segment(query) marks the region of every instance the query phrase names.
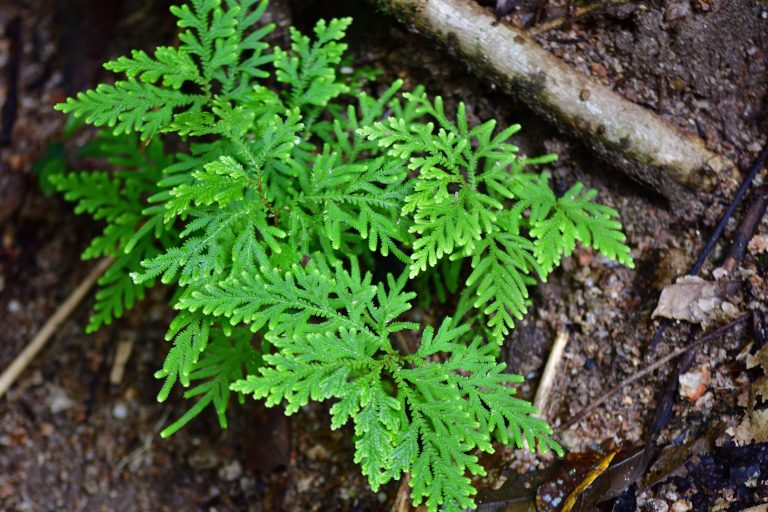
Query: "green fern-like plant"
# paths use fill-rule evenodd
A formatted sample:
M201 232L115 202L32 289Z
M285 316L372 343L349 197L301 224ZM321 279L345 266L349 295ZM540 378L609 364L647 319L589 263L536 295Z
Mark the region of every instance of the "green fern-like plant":
M258 25L267 0L192 0L170 10L179 19L179 47L159 47L152 55L138 51L104 65L125 78L73 97L56 107L95 126L111 128L92 143L90 156L102 158L108 170L52 174L51 182L75 207L107 225L82 256L112 256L116 261L101 280L90 331L121 316L155 281L174 287L173 306L178 311L165 336L172 344L157 378L164 380L157 399L164 402L179 384L195 404L161 433L170 436L210 405L225 428L231 394L265 399L268 406L284 404L288 415L312 401L331 400L332 429L353 423L355 458L374 489L409 472L414 504L425 502L429 510L458 510L474 507L470 475L484 474L476 452L493 452L493 441L562 452L530 404L513 396L520 380L495 359L498 346L529 305L527 287L548 275L579 241L630 267L632 260L614 210L593 202L595 194L578 184L557 198L539 166L554 160L554 155L526 158L509 141L520 126L497 130L493 120L471 127L463 103L453 116L446 113L442 98L430 99L421 87L406 93L398 80L377 96L368 95L356 76L338 72L346 46L342 41L349 18L318 22L311 37L290 28L290 48L275 47L265 39L274 27ZM457 313L433 326L421 326L408 319L415 290L457 300ZM396 340L410 337L418 348L409 352ZM373 274L386 275L385 283L374 282Z

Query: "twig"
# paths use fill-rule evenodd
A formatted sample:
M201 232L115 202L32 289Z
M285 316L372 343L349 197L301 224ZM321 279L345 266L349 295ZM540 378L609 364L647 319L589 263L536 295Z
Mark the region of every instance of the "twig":
M108 257L101 260L98 264L66 299L46 322L31 341L0 376L0 397L2 397L9 388L44 346L48 340L88 293L102 274L107 270L114 260Z
M711 235L695 262L689 271L687 275L697 275L722 234L727 224L746 193L754 178L761 170L765 164L768 157L768 144L767 142L752 167L740 186L731 203L714 231ZM662 319L655 332L649 345L649 350L654 351L659 341L670 324L669 319Z
M733 163L708 150L700 137L682 132L652 112L627 100L595 79L582 75L548 52L524 30L496 20L492 14L478 4L464 0L369 0L412 27L446 44L493 83L513 93L533 109L564 130L582 140L599 155L638 181L648 184L671 201L678 210L688 216L694 216L704 208L694 191L713 190L734 168Z
M694 346L689 343L688 348L684 353L677 366L670 374L667 378L667 383L664 390L659 399L648 429L646 436L646 443L652 443L657 436L669 423L672 418L673 409L676 401L675 396L678 389L680 376L690 369L695 359L695 355ZM692 334L691 339L695 336Z
M742 315L729 323L718 328L694 341L689 345L674 351L660 359L654 363L628 378L621 383L593 401L585 408L565 423L561 428L562 431L566 430L579 422L592 411L614 395L621 391L624 387L642 378L658 369L670 361L684 354L690 349L710 340L718 337L727 332L734 327L746 321L750 318L752 313L750 312Z
M414 510L409 497L410 493L410 489L409 482L410 476L407 472L402 478L392 507L391 512L410 512Z
M111 384L118 385L122 382L126 364L131 354L133 346L133 342L130 340L125 340L118 343L109 379Z
M730 274L742 260L747 246L750 240L753 236L765 213L768 205L768 187L762 186L754 191L754 196L750 205L737 231L734 236L730 251L723 264L722 268Z
M571 23L574 19L588 15L597 9L605 6L609 4L620 4L625 3L629 0L609 0L607 1L598 1L588 5L577 7L572 11L567 9L565 15L547 21L530 29L529 32L532 36L536 36L559 27L567 23Z
M558 368L563 356L565 348L569 339L568 331L564 330L558 330L556 337L537 389L533 403L534 408L540 411L540 417L546 418L545 408L552 390Z
M697 275L725 228L728 222L741 202L754 178L763 168L768 158L768 142L764 145L763 149L739 188L734 198L717 227L710 237L707 243L691 269L688 275Z

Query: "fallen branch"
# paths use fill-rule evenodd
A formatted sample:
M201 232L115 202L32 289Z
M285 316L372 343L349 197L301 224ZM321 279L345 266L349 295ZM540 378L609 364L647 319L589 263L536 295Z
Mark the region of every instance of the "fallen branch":
M0 376L0 396L1 398L43 347L51 336L78 305L88 293L102 274L107 270L114 260L108 257L101 260L97 265L59 307L25 348L14 360L11 364Z
M544 49L524 31L495 20L491 13L470 0L370 0L382 9L421 32L440 40L464 57L473 68L479 68L494 81L517 96L540 114L585 142L607 161L623 170L635 179L650 185L691 216L702 207L693 191L710 191L718 182L718 173L734 168L732 163L709 151L700 138L681 132L651 112L623 98L591 78L579 74Z

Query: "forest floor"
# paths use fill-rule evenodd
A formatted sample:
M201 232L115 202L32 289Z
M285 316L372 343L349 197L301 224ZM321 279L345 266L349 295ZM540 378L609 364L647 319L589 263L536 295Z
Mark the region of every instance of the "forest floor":
M167 441L157 433L189 406L177 393L163 406L155 401L159 385L153 376L169 346L162 339L171 314L166 290L158 288L122 319L92 335L83 334L90 306L87 300L61 328L0 403L0 510L153 511L391 510L398 493L398 482L372 493L352 459L352 430L330 431L327 405L311 405L289 419L250 400L233 408L228 430L220 430L214 414L205 413ZM687 342L693 327L674 323L654 352L647 347L658 322L650 319L661 290L690 267L729 201L732 191L715 191L706 218L694 222L668 207L661 196L634 182L504 94L471 73L437 46L356 0L273 0L268 15L283 30L293 24L306 31L318 17L354 16L349 42L354 65L381 68L380 85L401 76L409 86L420 84L454 104L464 100L472 117L524 125L516 142L525 154L558 153L561 159L551 168L554 185L561 193L578 180L599 191L599 199L620 211L637 268L622 268L582 248L533 293L534 307L506 341L501 355L512 371L527 376L520 395L531 400L557 331L568 331L569 341L545 413L567 451L593 454L641 444L674 362L623 390L568 430L557 428L603 393ZM9 138L0 149L0 369L6 367L93 266L78 257L98 227L74 215L68 203L41 190L34 164L61 147L64 120L51 106L106 77L99 64L130 49L172 43L175 29L165 1L9 0L0 3L0 98L12 94L11 68L18 63L18 108ZM705 139L709 148L749 168L768 136L768 4L755 0L650 0L614 2L536 36L547 49L573 66L672 123ZM731 429L742 420L751 377L745 364L748 347L760 337L751 324L701 346L684 377L704 386L694 394L677 393L670 424L656 441L680 445L717 429L716 442L659 484L632 491L630 510L738 510L768 501L768 449L756 444L735 448ZM740 269L746 291L731 300L737 312L752 309L759 320L767 309L768 223L762 221ZM505 448L484 459L490 475L477 483L480 489L498 489L517 472L553 466L555 460ZM501 22L527 26L563 16L565 2L525 0ZM743 212L741 208L701 274L706 279L721 260ZM110 380L119 343L133 347L121 380ZM68 144L87 138L90 132L79 132ZM440 311L424 310L426 318Z

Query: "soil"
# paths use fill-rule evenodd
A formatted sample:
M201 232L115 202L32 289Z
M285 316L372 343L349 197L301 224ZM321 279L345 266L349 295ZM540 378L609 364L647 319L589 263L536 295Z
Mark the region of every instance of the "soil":
M329 431L328 405L312 405L289 419L250 400L231 409L229 429L221 430L213 414L204 414L171 439L162 440L157 433L188 406L178 393L162 406L154 400L159 387L153 376L167 349L162 336L172 313L167 305L167 291L159 288L122 319L92 335L83 334L90 308L83 303L0 402L0 509L12 511L169 510L199 511L340 510L391 510L399 490L396 482L373 494L352 459L351 430ZM568 451L588 452L641 443L673 364L625 389L569 430L557 428L604 392L686 342L693 327L674 323L657 350L647 346L657 323L650 319L661 289L689 268L731 197L715 192L709 214L697 224L682 222L655 192L631 182L607 163L597 161L580 142L564 136L509 97L475 77L440 48L355 0L274 1L267 15L281 27L309 28L317 17L352 15L356 18L349 38L355 65L381 67L380 85L402 76L410 86L420 83L452 104L463 100L476 120L495 117L503 124L519 122L524 128L516 142L526 154L557 152L561 159L550 169L555 187L562 192L578 180L598 190L600 200L620 211L637 268L622 268L582 248L534 292L534 308L505 343L502 355L512 371L528 377L519 393L531 400L557 330L567 330L570 339L545 414ZM98 226L76 215L61 198L44 194L33 167L63 136L63 119L51 105L106 78L98 63L129 50L173 43L174 28L164 0L0 2L0 98L10 98L17 83L17 110L7 142L0 151L0 368L5 368L94 264L78 258ZM571 65L677 125L702 136L710 148L748 167L768 138L768 4L754 0L651 0L613 2L537 36L542 44ZM740 509L768 500L764 458L748 446L734 453L729 433L721 433L704 472L700 466L635 494L635 507L645 510ZM741 420L750 381L744 362L748 343L760 340L749 326L699 348L689 374L706 375L704 391L694 401L677 395L670 424L658 441L679 443L702 436L718 418L731 426ZM737 310L766 310L766 255L755 242L741 266L745 290L732 301ZM504 448L489 460L489 476L477 486L497 489L511 473L557 464L553 459ZM523 1L500 22L534 26L563 15L566 2ZM119 343L133 346L123 377L114 384L110 379ZM739 219L734 219L702 274L707 279L726 251ZM757 461L732 478L722 477L720 467L734 458ZM763 220L754 240L768 240L768 225ZM80 131L66 143L75 146L90 135ZM17 62L19 81L11 80Z

